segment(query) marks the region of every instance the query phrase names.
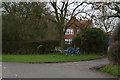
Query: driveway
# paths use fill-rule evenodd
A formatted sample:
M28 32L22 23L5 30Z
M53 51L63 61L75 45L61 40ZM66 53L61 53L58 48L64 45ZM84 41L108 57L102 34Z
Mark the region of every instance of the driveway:
M88 61L71 62L63 63L47 63L37 64L21 63L10 63L6 62L2 63L2 74L3 78L113 78L113 76L100 72L94 71L89 69L89 68L100 65L108 64L108 62L107 58L103 58L101 59L100 59Z

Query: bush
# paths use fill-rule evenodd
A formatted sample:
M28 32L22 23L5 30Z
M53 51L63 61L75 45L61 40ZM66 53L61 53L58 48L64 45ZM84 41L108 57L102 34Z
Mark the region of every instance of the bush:
M113 43L112 44L109 48L108 53L108 58L111 64L115 65L119 65L118 64L120 65L120 59L119 60L120 56L120 52L119 54L120 50L120 40L119 42L117 41Z
M84 28L86 29L82 29L82 31L75 37L74 38L72 43L75 47L79 47L84 53L99 53L106 52L107 51L108 43L108 37L107 33L103 32L101 29L97 28Z
M73 38L72 45L76 47L80 47L81 43L81 39L80 36L77 36Z
M108 50L108 58L110 62L110 64L118 65L116 64L120 65L120 58L119 60L120 56L120 21L117 27L116 25L116 28L113 33L114 41L109 47Z

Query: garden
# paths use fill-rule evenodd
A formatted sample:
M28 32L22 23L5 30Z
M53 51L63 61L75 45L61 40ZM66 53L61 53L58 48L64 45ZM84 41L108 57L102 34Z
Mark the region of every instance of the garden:
M107 34L100 29L94 28L85 28L82 33L84 34L80 35L79 35L74 38L72 44L68 45L65 45L66 48L61 52L59 50L55 50L55 47L58 46L59 46L59 41L51 41L27 42L12 42L4 41L3 44L3 50L2 61L5 62L36 62L40 63L45 62L70 62L74 61L89 60L100 58L107 56L106 51L107 53L107 46L108 48L107 41L108 37ZM63 51L67 50L69 46L73 47L73 45L76 51L77 49L75 48L79 48L80 52L79 54L76 54L74 50L72 54ZM8 46L11 44L11 47ZM92 35L89 35L90 34Z
M107 57L110 63L107 65L99 69L100 71L109 73L110 74L119 76L120 74L119 67L120 69L120 23L119 21L120 15L119 3L107 3L105 4L101 2L99 3L88 3L84 2L80 4L76 4L70 3L69 5L69 0L65 2L61 2L61 6L60 9L56 2L49 2L50 6L54 9L51 11L50 7L46 6L49 4L45 3L31 2L32 3L26 2L7 2L9 3L3 2L2 5L3 9L2 22L2 53L0 61L5 62L11 62L30 63L49 63L70 62L83 61L97 59L105 57ZM65 36L66 30L71 26L69 25L73 25L73 29L78 28L79 30L77 34L72 38L72 40L71 44L65 44ZM71 55L68 50L69 47L75 48L75 49L79 48L80 52L80 54L75 54L74 51ZM69 23L73 17L75 19L76 16L81 21ZM93 21L95 23L90 24L88 23L87 25L82 23L79 24L79 22L84 22L85 20L89 22L89 21ZM72 4L73 5L78 5L71 11L70 7L68 6ZM88 5L92 6L90 10L86 10L84 6L86 6L91 7ZM80 14L79 17L77 15L82 12L87 16L83 16L83 14ZM107 10L111 10L111 13L108 13ZM113 24L118 21L119 23L119 24ZM110 39L110 35L112 35L111 42ZM111 7L112 4L115 7ZM51 12L55 12L53 13L51 15ZM96 13L94 15L94 12L98 12ZM97 13L101 13L102 14L97 14ZM68 19L68 17L71 18L71 19ZM88 27L91 26L92 24L92 27Z

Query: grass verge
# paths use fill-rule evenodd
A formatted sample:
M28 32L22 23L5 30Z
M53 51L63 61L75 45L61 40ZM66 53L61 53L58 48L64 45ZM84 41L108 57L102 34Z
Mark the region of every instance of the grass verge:
M100 71L108 73L116 76L120 76L120 66L114 65L108 65L99 69L101 70Z
M23 62L27 63L32 62L42 62L40 63L45 62L67 62L76 61L87 60L99 58L102 58L104 56L94 55L86 55L88 54L84 55L81 55L77 56L79 55L75 55L71 56L73 55L66 56L62 54L42 54L40 55L2 55L2 62Z

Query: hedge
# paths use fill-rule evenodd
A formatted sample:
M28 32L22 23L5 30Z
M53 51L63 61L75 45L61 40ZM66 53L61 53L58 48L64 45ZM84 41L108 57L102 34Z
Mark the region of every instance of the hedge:
M15 41L3 41L2 44L2 53L5 54L44 54L47 53L45 54L50 53L52 52L53 49L54 51L55 46L59 46L58 43L59 45L59 41L45 41L33 42L29 42ZM43 47L38 47L41 45Z

